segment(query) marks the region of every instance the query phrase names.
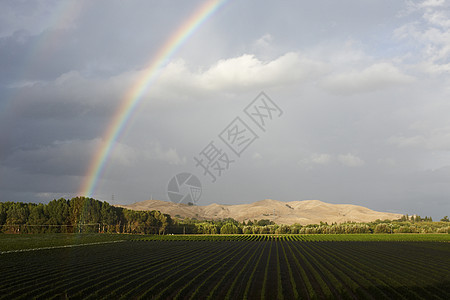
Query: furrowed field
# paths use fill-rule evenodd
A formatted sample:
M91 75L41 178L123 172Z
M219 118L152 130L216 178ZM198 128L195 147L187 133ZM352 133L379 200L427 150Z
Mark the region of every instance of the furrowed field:
M59 234L43 242L43 236L25 235L0 235L0 299L37 298L109 299L113 298L200 299L239 299L244 298L255 299L314 299L335 298L368 299L450 299L450 250L449 235L251 235L225 235L213 236L197 235L141 236L119 235L67 235ZM46 247L46 249L26 251L19 250Z

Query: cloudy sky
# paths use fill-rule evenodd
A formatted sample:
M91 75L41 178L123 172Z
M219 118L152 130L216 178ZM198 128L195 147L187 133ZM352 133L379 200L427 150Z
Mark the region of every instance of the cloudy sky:
M247 203L268 198L286 201L317 199L327 202L363 205L376 210L432 216L436 219L450 214L450 0L412 1L373 0L315 1L230 1L224 4L194 31L161 68L157 80L149 85L113 147L92 195L96 199L123 204L150 199L168 200L167 187L169 180L178 173L188 172L197 176L204 187L198 205ZM108 127L125 96L142 77L160 49L206 1L70 1L50 0L32 1L0 0L0 201L47 202L55 198L78 196L93 158L105 140ZM238 156L218 137L237 116L259 137ZM243 111L262 90L284 112L267 119L264 132ZM233 161L213 182L193 158L200 158L210 141Z

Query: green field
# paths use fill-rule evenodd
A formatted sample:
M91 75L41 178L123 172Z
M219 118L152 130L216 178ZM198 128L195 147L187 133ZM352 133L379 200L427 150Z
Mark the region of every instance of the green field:
M124 234L51 234L0 234L0 253L6 251L21 250L50 247L57 247L75 245L79 245L95 243L102 243L123 240L135 239L135 236Z
M118 234L65 234L59 233L57 234L0 234L0 252L51 247L57 247L98 243L105 243L118 241L131 240L164 241L255 241L273 240L294 241L407 241L450 242L450 234L328 234L291 235L293 234L279 235L256 235L252 234L222 235L144 235Z
M162 299L283 299L314 299L337 298L360 299L450 299L450 246L448 235L397 235L397 239L392 240L395 235L258 235L203 236L199 235L173 236L89 235L58 235L54 237L38 235L0 235L0 240L3 251L17 250L19 245L30 248L40 245L44 247L60 247L74 241L85 246L36 250L25 252L4 252L0 256L0 299L60 298L83 299L149 298Z
M450 242L450 234L303 234L263 234L259 235L251 234L244 234L226 235L220 234L222 235L154 235L140 238L140 240L157 241L239 241L267 241L271 240L290 241L302 241L307 242L311 241L315 242L326 241L355 241L366 242L371 241L388 242L403 242L407 241L416 242Z

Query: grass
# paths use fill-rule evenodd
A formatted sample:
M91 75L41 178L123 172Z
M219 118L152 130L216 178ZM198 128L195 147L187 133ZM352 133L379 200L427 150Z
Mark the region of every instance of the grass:
M52 234L49 233L45 234L0 234L0 252L7 251L28 249L74 245L108 242L114 241L135 239L136 236L121 234L74 234L56 233Z

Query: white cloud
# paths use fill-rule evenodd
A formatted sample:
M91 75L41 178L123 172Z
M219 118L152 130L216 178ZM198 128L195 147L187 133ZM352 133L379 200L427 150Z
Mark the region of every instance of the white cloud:
M232 89L237 87L272 86L282 86L288 84L296 83L307 78L311 75L316 74L321 68L321 64L301 57L295 53L288 53L272 61L265 62L258 59L252 55L246 54L242 56L225 60L221 60L206 72L200 76L200 81L205 88L221 89Z
M349 72L334 74L325 79L322 84L324 88L338 94L350 94L373 91L398 85L407 84L413 82L414 78L401 72L398 68L389 63L382 62L380 63L376 63L362 70L353 70Z
M254 43L256 48L260 48L264 49L270 46L271 43L273 39L273 36L270 34L265 34L265 35L258 39L257 39L255 43Z
M423 18L428 22L431 24L441 27L445 28L449 28L450 26L450 20L444 11L428 11L424 14Z
M350 153L337 155L322 153L313 153L307 158L301 160L297 163L302 166L306 166L307 168L311 168L315 165L319 165L324 166L332 164L333 162L337 162L345 166L350 167L359 167L364 165L366 163L360 158Z
M327 68L324 63L310 59L293 52L289 52L273 60L263 61L250 54L246 54L236 57L220 60L216 63L205 70L200 70L196 72L189 70L184 61L180 60L175 61L170 64L164 69L158 82L157 90L168 90L182 92L187 89L191 90L214 91L236 91L266 88L277 86L285 86L299 83L312 79L325 72Z
M427 132L418 135L410 136L393 136L388 139L388 143L394 144L399 147L414 147L421 148L434 151L438 151L442 150L446 151L450 150L450 127L433 128Z
M445 0L426 0L421 3L417 4L418 7L438 7L443 5L444 3L445 5Z
M409 12L418 12L422 14L420 19L414 21L401 26L394 31L394 37L401 41L408 41L414 43L414 47L411 47L411 52L416 52L418 47L421 51L419 53L419 62L417 65L419 69L427 73L441 74L450 71L450 65L449 61L450 57L450 5L448 2L436 0L430 0L415 4L409 4Z
M423 136L418 135L416 136L407 137L401 136L395 136L388 138L388 142L395 145L399 147L414 147L422 145L423 145L427 142Z
M337 156L338 161L344 165L350 167L359 167L364 165L366 163L360 158L350 153L346 153L348 154L342 154Z
M310 158L310 161L315 164L325 165L330 163L332 159L331 155L323 153L319 154L314 153Z
M309 168L313 165L327 165L331 163L333 159L332 155L325 153L312 153L309 157L302 159L298 162L299 165L308 167Z

